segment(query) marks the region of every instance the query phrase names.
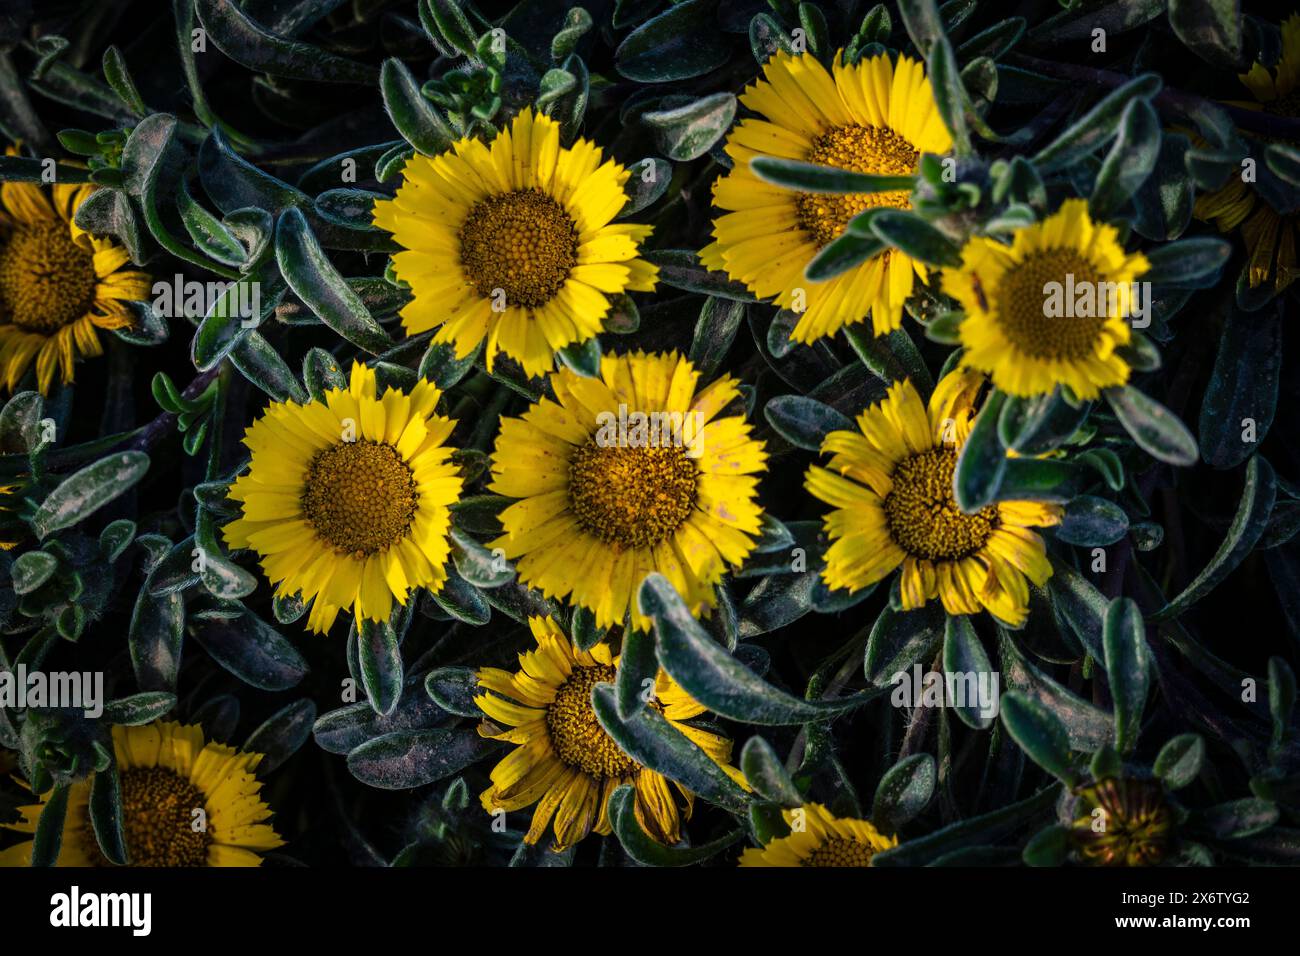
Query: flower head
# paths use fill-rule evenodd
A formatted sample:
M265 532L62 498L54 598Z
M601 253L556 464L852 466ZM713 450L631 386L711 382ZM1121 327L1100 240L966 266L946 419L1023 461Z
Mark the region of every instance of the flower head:
M615 161L602 161L601 149L581 138L571 147L561 147L559 125L549 117L526 108L489 144L466 138L438 157L415 156L404 166L404 181L393 199L375 203L373 221L406 249L392 257L397 277L410 285L414 299L401 311L404 329L413 334L437 327L436 342L454 342L458 359L469 356L486 340L488 369L499 351L518 361L530 377L554 368L554 352L599 334L610 309L609 295L653 289L658 268L637 256L651 227L612 222L628 200L623 187L631 173Z
M1300 213L1279 213L1240 177L1233 176L1220 188L1197 196L1192 213L1199 220L1212 222L1223 234L1239 228L1247 250L1246 276L1248 285L1253 288L1271 283L1275 292L1281 292L1300 276L1300 261L1297 257L1297 247L1300 242ZM1288 118L1300 117L1300 14L1294 13L1281 24L1282 52L1272 72L1257 61L1249 72L1238 76L1255 98L1254 102L1232 102L1236 106L1264 111ZM1199 135L1191 134L1193 144L1199 147L1208 145Z
M1161 785L1151 780L1108 778L1078 790L1071 832L1072 840L1081 859L1088 864L1104 866L1147 866L1159 864L1167 857L1173 843L1173 818Z
M952 481L957 459L970 431L983 376L968 369L951 372L938 383L927 408L909 381L894 383L885 399L863 412L857 419L859 431L834 431L825 437L821 451L831 455L828 469L811 465L806 479L809 492L836 508L824 518L830 540L823 577L829 587L856 590L879 581L901 566L900 590L904 609L916 609L937 596L950 614L974 614L985 608L1001 620L1017 625L1026 618L1029 593L1026 578L1041 586L1052 573L1042 539L1029 528L1057 524L1061 518L1059 506L1027 501L998 502L969 515L957 507Z
M709 268L724 271L762 298L772 298L781 307L802 312L791 338L805 343L834 334L843 326L864 320L869 310L876 335L900 326L903 304L913 289L914 275L926 279L926 267L892 248L829 280L815 283L804 277L805 268L821 249L842 234L851 218L873 207L910 208L906 191L843 195L802 193L761 181L750 168L752 158L772 156L878 175L910 175L916 171L922 152L941 153L951 149L951 138L934 103L933 92L921 64L902 55L895 61L885 54L850 65L838 54L829 73L813 55L778 53L766 62L762 76L740 96L741 103L763 117L742 120L730 134L725 148L734 168L714 184L714 204L727 212L714 220L713 243L701 251L701 259Z
M262 784L253 774L263 755L243 752L215 742L206 742L200 726L162 721L139 727L113 726L112 731L116 764L120 778L123 825L129 865L144 867L260 866L262 853L284 844L268 822L272 810L260 799ZM60 866L109 866L99 849L89 817L90 780L81 780L71 785L58 862ZM22 819L8 829L35 835L37 822L52 793L41 794L40 803L18 808ZM0 866L29 866L34 843L28 840L0 852Z
M248 472L232 483L228 496L242 504L242 516L226 525L223 536L230 547L257 550L265 573L283 595L298 593L313 604L307 626L320 633L329 630L340 608L352 607L357 619L387 620L394 601L404 605L412 588L442 589L449 552L450 505L457 501L462 482L445 443L455 422L436 413L440 390L422 379L408 394L396 388L379 393L374 370L358 362L352 369L350 388L329 390L322 400L301 405L291 401L272 403L243 439L253 454Z
M1126 383L1131 368L1116 349L1130 341L1132 334L1125 320L1133 303L1133 282L1150 268L1144 255L1124 252L1114 227L1092 222L1083 199L1070 199L1045 221L1018 229L1010 246L985 237L973 237L962 250L962 264L943 271L943 290L961 302L967 316L958 329L965 352L963 363L991 374L995 387L1018 397L1049 393L1059 384L1068 385L1079 398L1097 398L1101 389Z
M491 771L492 786L481 795L485 811L513 811L537 804L525 842L535 845L553 825L555 850L564 850L592 832L610 834L607 803L616 788L627 783L635 788L634 813L643 830L668 846L681 841L681 821L690 817L694 796L679 784L673 784L685 804L680 809L666 778L627 755L600 725L591 702L594 685L614 682L619 659L602 643L585 652L576 649L551 618L532 617L528 622L538 647L519 655L520 669L517 673L486 667L476 672L480 692L474 699L487 718L480 726L480 734L518 746ZM701 749L739 783L740 772L729 766L732 745L728 739L683 723L706 711L660 670L649 706L656 708L671 725Z
M146 300L150 290L149 277L143 272L124 269L130 254L110 240L93 237L72 222L76 211L95 190L93 185L54 185L49 196L36 183L6 182L0 186L0 371L5 387L12 391L34 362L38 392L47 395L57 372L62 383L72 382L77 356L98 356L102 351L96 329L120 329L131 325L134 317L125 302Z
M566 598L595 612L598 627L621 624L628 610L637 629L649 626L635 606L636 587L653 570L666 576L696 615L715 604L714 589L727 566L739 565L753 549L761 518L756 488L767 457L762 444L750 437L751 427L739 416L719 416L739 394L736 380L724 376L697 392L698 371L678 353L604 356L599 379L585 378L564 368L549 379L557 401L542 398L519 419L503 419L494 452L492 490L521 500L501 512L505 534L491 543L517 561L521 581L551 597Z
M740 858L740 867L869 867L875 854L899 844L897 837L885 837L869 821L836 817L823 805L814 803L782 811L783 818L792 831L788 836L773 839L762 848L747 848Z

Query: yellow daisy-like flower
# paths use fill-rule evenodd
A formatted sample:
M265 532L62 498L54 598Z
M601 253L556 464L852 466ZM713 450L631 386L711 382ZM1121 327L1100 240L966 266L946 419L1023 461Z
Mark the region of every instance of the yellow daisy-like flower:
M457 500L463 483L445 442L456 422L436 413L441 391L423 379L408 393L391 387L380 395L374 370L359 362L352 367L350 388L327 390L323 401L272 403L243 438L252 453L249 471L232 483L228 497L242 503L242 516L224 527L224 538L231 548L253 548L261 557L261 567L281 595L300 594L305 601L314 601L307 626L320 633L328 631L340 609L351 606L356 618L382 622L389 617L394 600L405 605L410 590L423 587L437 593L446 579L445 563L449 555L450 506Z
M973 614L985 609L1014 627L1026 620L1029 595L1026 578L1041 586L1052 574L1043 540L1029 528L1060 523L1060 506L1030 501L998 502L971 514L963 513L954 500L953 479L956 462L973 424L976 398L985 378L971 369L950 372L938 383L927 408L909 381L894 383L885 399L865 411L856 419L860 431L834 431L825 437L820 451L831 455L829 469L811 465L805 484L813 495L836 508L825 517L825 530L832 541L822 576L830 588L856 590L880 581L901 566L900 592L904 609L916 609L937 596L949 614Z
M958 328L966 365L990 373L996 388L1021 397L1051 392L1059 384L1067 385L1079 398L1097 398L1101 389L1126 383L1131 367L1115 349L1132 339L1126 319L1133 302L1133 283L1150 268L1145 255L1125 253L1114 227L1092 222L1083 199L1069 199L1047 220L1016 230L1011 246L985 237L973 237L963 249L961 266L943 269L942 289L960 302L966 316Z
M598 335L610 308L609 295L654 289L658 267L638 257L641 243L651 232L650 226L611 222L628 201L624 188L630 172L615 161L602 161L601 149L581 138L571 148L561 147L558 123L527 108L489 144L465 138L437 157L414 156L403 168L404 181L393 199L374 203L374 224L390 232L405 250L392 256L396 275L411 286L413 299L401 312L404 328L412 334L438 327L434 342L454 342L458 359L468 356L486 339L489 370L499 350L520 362L530 377L553 369L555 351Z
M485 811L515 811L537 803L525 843L536 844L553 824L555 851L565 850L592 832L609 835L608 800L616 788L627 783L635 788L634 815L646 833L669 846L681 841L681 821L690 817L695 795L673 782L684 803L680 809L666 777L628 757L600 725L590 701L594 685L614 682L618 660L603 643L585 652L576 649L551 618L532 617L528 622L538 647L519 655L520 672L485 667L476 672L480 692L474 699L487 717L478 730L482 736L518 746L491 771L492 786L481 795ZM660 670L649 705L740 783L743 778L730 764L731 741L684 723L706 711Z
M603 357L600 379L582 377L565 368L549 377L557 401L541 398L520 419L503 419L493 455L491 490L519 500L499 516L506 533L491 543L516 562L521 581L551 597L566 598L593 611L600 628L622 623L629 608L635 628L649 628L635 604L636 589L648 574L657 570L672 583L696 616L707 612L715 602L714 588L727 566L740 565L753 549L762 518L755 492L767 455L742 416L717 417L739 394L736 380L725 375L696 393L698 371L681 355L636 353Z
M264 755L242 752L216 742L206 742L200 726L163 721L137 727L113 726L112 733L121 786L123 826L130 865L146 867L260 866L260 853L285 845L268 822L272 812L260 797L262 785L253 773ZM99 849L88 814L89 779L71 785L58 866L110 866ZM41 803L20 807L21 821L5 828L34 835L39 817L52 792L41 796ZM30 839L0 852L0 866L30 866L33 843Z
M739 863L740 867L863 867L872 865L872 859L876 853L898 845L897 837L885 837L869 822L857 819L835 817L822 805L814 803L794 809L783 809L783 818L792 831L789 836L774 839L762 848L748 848L743 852Z
M1281 292L1300 276L1300 259L1296 256L1300 241L1300 214L1277 212L1246 183L1234 175L1221 189L1197 196L1192 213L1199 220L1212 222L1222 234L1239 228L1248 253L1247 282L1252 289L1270 282L1276 292ZM1232 102L1237 106L1264 111L1290 118L1300 117L1300 14L1293 14L1281 24L1282 53L1272 73L1260 63L1253 64L1250 71L1238 77L1250 90L1256 102ZM1205 140L1193 134L1194 145L1205 146Z
M869 309L877 336L900 327L903 304L913 290L914 275L926 280L926 266L892 248L829 280L815 283L805 278L804 270L820 249L842 234L850 220L871 207L911 208L907 191L839 195L795 192L760 180L749 167L755 157L772 156L878 175L910 175L916 171L921 153L946 153L952 145L921 64L902 55L895 63L885 54L848 66L839 53L829 73L813 55L778 53L765 64L762 76L739 97L743 104L764 118L743 120L731 131L725 148L735 167L714 184L714 204L728 212L714 221L714 242L700 252L701 261L711 269L724 271L762 298L771 298L783 308L803 312L790 338L805 343L834 334L843 326L863 320Z
M127 251L110 240L93 237L73 224L75 212L96 187L92 185L53 185L50 197L35 183L4 182L0 187L0 371L6 388L12 392L34 362L38 392L47 395L57 371L63 384L73 381L75 359L103 354L96 329L117 329L131 326L134 316L124 302L147 300L151 283L146 273L122 268L130 260ZM11 146L6 155L18 154Z

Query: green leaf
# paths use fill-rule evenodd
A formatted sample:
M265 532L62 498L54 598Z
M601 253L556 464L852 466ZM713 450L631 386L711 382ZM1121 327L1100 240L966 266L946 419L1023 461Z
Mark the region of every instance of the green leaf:
M1077 776L1072 764L1069 740L1065 728L1053 713L1044 706L1015 690L1004 693L1001 699L1001 716L1003 724L1012 737L1026 754L1040 766L1072 787Z
M934 0L900 0L898 7L908 35L916 48L924 58L928 58L933 43L945 34L943 23Z
M614 54L614 68L623 78L639 82L660 83L686 80L705 75L725 63L730 53L730 46L717 26L714 0L685 0L639 26L620 43Z
M1202 287L1211 284L1231 255L1233 246L1225 240L1211 237L1196 237L1154 247L1146 252L1151 268L1140 278L1146 282L1161 285Z
M1242 19L1239 0L1169 0L1169 23L1174 32L1187 48L1215 67L1236 72L1242 68Z
M456 570L464 580L475 587L486 588L496 588L509 582L515 578L515 569L504 557L504 553L497 551L489 551L477 541L454 528L450 533L452 544L452 557Z
M348 83L373 86L378 74L373 66L335 55L315 46L273 35L247 16L233 0L195 0L194 8L199 22L219 49L237 63L251 70L287 78L332 83Z
M966 120L967 95L952 47L946 35L940 33L933 38L927 57L928 75L934 95L935 105L952 137L954 151L957 156L969 155L971 151L970 135Z
M746 307L744 303L709 296L702 308L694 331L688 358L699 373L702 381L710 379L716 372L725 358L746 315Z
M1154 763L1153 770L1169 790L1181 789L1194 781L1199 774L1205 755L1204 739L1199 734L1187 733L1176 737L1167 742L1160 751Z
M1082 425L1087 418L1092 406L1086 402L1073 406L1065 400L1060 387L1051 392L1026 398L1008 396L998 420L998 434L1005 446L1023 456L1039 455L1057 449Z
M729 279L725 273L712 271L701 265L694 251L682 249L648 250L643 257L659 267L659 281L667 286L685 291L745 302L755 302L755 297L742 283Z
M625 722L618 717L614 686L607 684L596 684L592 692L592 704L599 724L626 754L644 766L650 767L706 800L734 812L742 811L752 798L693 742L686 737L653 708L643 708Z
M193 636L215 661L243 682L260 690L279 691L295 686L308 674L307 663L294 647L276 631L253 614L245 612L232 619L204 619L190 622Z
M560 349L557 355L564 366L579 375L589 378L599 378L602 356L601 344L596 336L581 342L573 343Z
M398 58L390 57L383 62L380 73L380 89L386 113L404 139L426 156L433 156L444 152L457 138L454 131L442 116L421 93L419 86L408 68Z
M144 117L149 111L140 94L119 49L114 45L109 45L103 54L102 65L105 79L126 106L137 117Z
M615 684L617 712L620 720L628 721L653 698L655 681L659 668L653 636L645 631L633 630L624 634Z
M751 169L758 178L782 187L803 192L840 194L900 191L912 191L916 182L915 176L890 176L862 173L846 169L773 156L756 156L750 162Z
M872 684L888 686L898 674L907 672L916 664L928 664L945 638L947 617L933 602L929 602L921 608L909 611L895 610L886 604L870 631L864 661L864 675Z
M500 748L500 743L481 737L474 728L451 728L392 732L369 740L356 747L347 756L348 769L358 780L372 787L389 790L406 790L427 785L457 773Z
M1114 741L1114 724L1111 714L1081 698L1035 667L1018 648L1012 634L1001 628L999 649L1005 686L1013 689L1023 697L1049 711L1065 730L1071 749L1079 751L1093 751Z
M39 538L44 538L57 531L73 526L138 483L149 468L150 460L146 452L128 451L108 456L84 468L65 479L47 496L31 520L31 526Z
M956 266L961 263L961 256L955 244L930 224L916 215L900 210L882 209L870 218L870 228L879 238L891 246L898 248L914 259L935 265Z
M1136 745L1150 682L1151 662L1141 613L1134 601L1121 597L1111 600L1106 613L1103 628L1103 642L1105 661L1113 704L1116 732L1116 748L1122 755L1131 752Z
M936 765L933 757L925 752L903 758L887 771L881 779L875 792L871 817L874 825L884 834L895 833L925 810L933 796L937 777Z
M184 634L185 614L184 600L179 593L157 595L151 594L147 585L140 592L136 600L128 630L128 647L137 684L144 690L173 690L176 685Z
M276 257L283 275L290 288L333 330L358 347L377 355L392 347L394 343L387 333L375 320L358 295L350 288L325 255L302 212L294 207L282 212L277 224L275 243Z
M348 380L336 358L324 349L313 347L303 357L303 380L312 399L316 401L323 401L327 390L347 390Z
M697 847L668 847L646 834L636 817L636 789L626 784L617 788L610 797L608 811L611 826L621 845L633 860L647 866L663 867L688 866L706 861L741 840L744 835L743 830L737 830L717 839Z
M1022 858L1026 865L1031 867L1060 866L1066 861L1070 848L1070 831L1068 827L1058 824L1053 824L1038 832L1026 845L1022 854Z
M959 507L966 513L973 513L995 501L1008 460L998 435L998 422L1006 396L996 389L988 395L960 452L954 475L954 498Z
M231 363L245 378L276 401L281 402L293 400L301 403L307 401L307 394L292 371L276 349L258 331L249 331L242 339L238 339L228 356Z
M44 803L34 834L30 861L32 867L49 867L54 866L60 854L70 791L70 785L60 785L55 787Z
M1079 495L1070 500L1066 506L1061 522L1054 530L1055 536L1060 540L1083 547L1095 547L1113 544L1122 539L1127 533L1129 526L1128 516L1120 507L1105 499L1090 495Z
M1150 102L1144 99L1133 99L1125 108L1120 121L1118 134L1098 173L1089 203L1089 213L1095 220L1104 221L1113 218L1146 180L1155 168L1161 146L1161 129L1160 120Z
M1300 149L1286 144L1278 143L1270 143L1265 148L1264 155L1266 164L1269 170L1277 176L1293 186L1300 186Z
M846 231L820 249L805 268L805 277L812 282L823 282L852 269L885 251L887 243L875 236L862 236Z
M623 219L634 215L656 202L669 189L673 176L673 165L658 157L646 157L627 166L631 174L623 189L628 193L628 201L615 219Z
M174 693L158 691L146 691L112 701L105 705L102 718L107 723L126 726L141 726L163 717L175 708L177 699Z
M1059 786L1050 786L1019 802L989 813L956 822L922 836L904 841L898 846L876 854L871 861L873 867L925 865L944 855L966 847L985 845L1023 829L1026 823L1050 813L1059 793Z
M656 144L670 160L691 161L707 153L727 132L735 117L737 101L733 93L723 92L701 98L674 108L642 114L641 121L655 131Z
M963 703L952 699L945 703L954 708L960 720L968 726L978 730L986 729L993 725L995 714L986 713L974 689L982 684L978 678L985 678L995 672L990 660L967 615L948 615L946 623L943 650L943 669L946 677L961 683L967 676L974 676L978 683L965 683L966 694Z
M1184 424L1167 408L1133 387L1125 385L1104 389L1103 394L1118 419L1139 447L1157 459L1177 466L1189 466L1195 463L1199 455L1196 440Z
M1213 371L1204 394L1198 426L1201 457L1211 466L1222 469L1234 468L1248 458L1264 440L1274 419L1279 393L1283 350L1281 313L1271 309L1264 313L1246 313L1238 309L1231 309L1225 322Z
M0 182L21 182L42 183L46 182L47 168L44 164L44 160L19 156L0 156ZM91 181L90 172L86 169L72 166L56 164L53 169L56 182L64 184L86 183Z
M12 586L15 594L24 595L34 592L50 579L58 567L58 560L54 555L38 550L22 553L14 560L11 570Z
M127 845L123 825L123 811L120 779L116 765L112 765L103 771L95 773L92 780L88 809L88 814L99 849L110 863L121 865L129 863Z
M463 666L448 666L435 669L426 676L424 684L425 690L431 700L448 713L467 718L482 718L484 713L475 701L480 689L475 669Z
M1184 590L1164 607L1149 617L1156 621L1171 619L1181 614L1211 591L1238 566L1251 552L1267 527L1277 493L1277 482L1271 465L1257 454L1247 463L1244 488L1237 511L1222 543L1208 564Z
M428 12L442 37L450 47L471 58L475 58L477 51L476 36L471 23L456 0L422 0L421 6Z
M797 447L812 451L820 451L823 441L831 431L854 431L854 425L848 418L830 406L802 395L775 396L764 408L764 416L772 427L784 438Z
M1218 840L1233 840L1257 834L1271 827L1278 821L1280 814L1278 806L1270 801L1253 798L1243 798L1210 807L1201 812L1199 822Z
M258 753L264 755L257 768L259 776L264 776L275 770L298 751L311 735L317 712L316 704L308 699L300 699L289 704L278 711L256 728L245 741L241 749L246 752Z
M392 713L400 700L403 683L403 665L398 634L387 621L378 622L366 619L357 621L358 659L363 686L373 709L378 714L386 716Z
M1269 694L1269 708L1273 726L1273 735L1272 742L1275 747L1281 747L1291 735L1291 721L1296 702L1296 678L1288 663L1281 657L1274 656L1269 659L1268 668Z
M740 767L747 781L757 795L773 803L790 808L801 806L805 800L772 746L761 736L753 736L747 740L741 752Z
M715 642L693 617L669 581L658 573L651 573L642 583L637 596L641 613L653 619L661 664L678 685L698 702L721 716L754 724L793 724L825 719L859 706L883 694L886 689L877 689L834 700L803 700L771 686Z
M1138 99L1149 100L1159 93L1163 85L1161 78L1153 73L1145 73L1119 87L1103 98L1086 114L1068 128L1050 144L1033 157L1032 162L1041 174L1066 168L1092 153L1115 134L1130 103Z

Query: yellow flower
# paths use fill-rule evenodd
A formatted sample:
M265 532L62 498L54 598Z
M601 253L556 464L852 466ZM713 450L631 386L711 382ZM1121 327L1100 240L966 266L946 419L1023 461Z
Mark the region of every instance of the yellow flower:
M697 393L698 372L679 354L635 354L603 357L600 379L582 377L565 368L549 377L557 402L542 398L519 419L503 419L493 455L491 490L521 500L501 512L505 534L491 543L517 561L521 581L551 597L565 598L594 612L599 627L621 624L630 608L635 628L650 626L635 605L636 589L653 570L668 578L697 617L715 605L714 587L727 567L741 564L753 548L762 517L755 492L767 455L741 416L717 417L739 394L736 380L724 375Z
M1300 240L1300 213L1280 214L1238 177L1234 176L1220 189L1198 196L1192 214L1199 220L1212 222L1220 232L1227 233L1239 227L1248 252L1247 281L1252 289L1272 281L1275 292L1281 292L1300 276L1300 261L1297 257L1297 245ZM1281 25L1282 53L1273 73L1257 61L1248 73L1239 75L1239 79L1248 87L1257 102L1233 101L1232 105L1264 111L1291 118L1300 116L1300 14L1293 14ZM1206 146L1204 139L1192 134L1194 145Z
M36 183L6 182L0 186L0 371L6 388L12 392L34 361L38 392L47 395L57 370L64 385L74 380L74 361L80 356L98 356L103 352L95 329L117 329L131 326L134 316L125 302L146 300L151 286L146 273L121 268L130 260L127 251L109 240L93 237L72 223L74 214L96 186L54 184L50 198ZM6 155L17 155L11 146Z
M1083 199L1069 199L1047 220L1016 230L1011 246L983 237L973 237L962 250L962 265L943 269L942 290L957 299L967 315L958 328L961 344L965 347L964 364L989 373L998 389L1022 397L1051 392L1059 383L1068 386L1079 398L1097 398L1101 389L1126 383L1131 369L1116 348L1131 341L1131 331L1125 320L1133 303L1132 285L1150 266L1142 253L1126 254L1113 226L1092 222Z
M856 590L880 581L902 565L900 588L903 608L916 609L937 596L950 614L974 614L985 608L1002 621L1017 627L1027 618L1028 579L1041 586L1053 573L1042 539L1028 528L1059 523L1060 506L1028 501L998 502L969 515L960 511L953 497L953 476L958 455L971 430L976 396L984 383L983 376L969 369L951 372L939 382L926 409L911 382L894 383L886 398L858 416L859 431L835 431L826 436L820 451L831 454L829 469L811 465L806 481L809 492L836 508L825 517L825 529L833 543L827 552L823 577L829 587Z
M609 295L653 289L658 268L637 256L651 227L611 222L628 200L624 188L630 172L615 161L601 162L601 149L581 138L570 148L561 147L559 126L553 119L526 109L488 145L470 138L455 143L452 150L434 158L415 155L403 169L404 181L393 199L374 203L374 224L390 232L405 250L392 256L396 275L411 286L414 298L401 312L404 328L412 334L438 327L434 342L454 342L458 359L468 356L486 339L489 370L499 350L519 361L530 377L554 368L554 352L599 334L610 308Z
M243 438L252 453L249 471L232 483L228 497L242 503L242 516L226 525L223 536L231 548L253 548L261 557L261 568L283 596L297 593L313 604L307 626L320 633L328 631L340 609L351 606L357 619L387 620L394 602L405 604L410 590L423 587L437 593L446 579L445 564L449 554L450 505L457 500L463 482L444 443L456 423L435 412L441 392L422 379L409 394L394 388L379 394L375 372L359 362L352 367L350 389L330 389L321 401L272 403Z
M842 233L853 216L873 207L911 208L907 191L841 195L800 193L761 181L751 170L750 161L757 156L774 156L878 175L910 175L916 171L921 153L942 153L952 148L950 136L935 105L932 90L921 64L901 55L894 64L885 54L848 66L838 53L831 74L813 56L780 53L768 60L762 76L741 95L741 102L764 118L742 120L729 135L726 151L735 167L714 185L714 204L728 212L714 221L713 242L699 254L707 268L724 271L762 298L772 298L780 307L802 312L791 339L805 343L834 334L843 326L863 320L869 309L877 336L899 327L904 302L912 292L914 275L926 280L926 267L892 248L825 282L806 280L804 271L817 252Z
M1165 798L1163 787L1157 781L1128 778L1108 778L1078 789L1070 831L1071 842L1083 863L1096 866L1154 866L1164 861L1173 847L1175 835L1173 814Z
M158 722L140 727L113 726L112 733L121 786L124 831L130 865L161 867L221 866L260 866L259 853L285 845L267 821L272 811L260 798L262 785L253 772L264 755L241 752L216 742L205 742L201 727L171 722ZM99 850L88 815L89 779L71 785L58 866L109 866ZM39 817L52 792L40 796L40 803L19 808L21 821L6 828L34 835ZM30 839L0 852L0 866L30 866L33 843Z
M898 845L897 837L884 837L869 821L835 817L822 805L813 803L794 809L783 810L783 818L792 831L789 836L773 839L763 848L748 848L742 854L739 865L743 867L868 867L876 853Z
M674 782L685 804L680 810L666 778L627 756L599 724L590 700L595 684L614 682L618 660L603 643L586 652L575 649L551 618L532 617L528 622L538 647L519 655L521 671L514 673L496 668L482 668L476 673L480 692L474 699L487 718L478 729L482 736L518 745L491 771L492 786L481 795L485 811L514 811L537 803L525 843L536 844L553 822L555 851L574 845L591 832L609 835L608 800L616 788L627 783L635 788L634 816L649 835L670 846L681 841L681 821L690 817L695 796ZM744 778L730 765L731 741L684 723L706 711L660 670L650 705L738 782Z

